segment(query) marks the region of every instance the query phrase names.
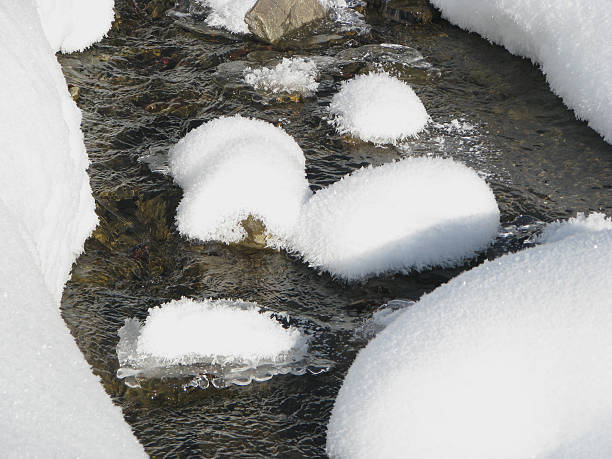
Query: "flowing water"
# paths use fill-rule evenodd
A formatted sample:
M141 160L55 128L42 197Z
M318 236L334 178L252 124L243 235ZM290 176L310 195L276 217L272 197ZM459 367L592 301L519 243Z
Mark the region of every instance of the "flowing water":
M545 222L587 211L612 212L612 147L573 115L549 89L541 73L531 63L443 21L418 27L390 23L371 10L365 11L370 30L366 34L362 24L327 23L315 31L317 38L295 38L275 47L207 28L199 17L150 14L154 10L132 0L118 0L119 17L108 37L85 52L58 56L74 96L83 111L83 129L91 164L89 172L101 223L77 261L63 297L62 314L78 344L149 454L155 457L323 457L326 425L336 395L354 356L372 334L363 333L364 322L383 304L394 299L414 300L482 260L524 247ZM383 163L411 155L436 155L456 158L481 172L494 191L502 213L502 231L493 247L466 267L376 278L364 283L343 283L318 273L287 253L244 246L190 241L177 234L173 220L182 192L165 173L168 148L193 128L215 117L237 113L259 118L283 127L300 145L306 154L308 178L314 191L364 165ZM241 298L277 312L287 312L294 323L308 327L318 356L330 364L328 372L278 375L264 382L220 388L189 383L190 377L161 374L129 386L117 377L117 332L129 317L146 318L148 308L184 296L195 298ZM434 120L424 134L397 147L382 148L340 137L327 122L327 106L342 81L380 66L411 84ZM284 56L308 56L322 63L317 96L300 100L260 93L242 81L242 68L274 64ZM413 49L372 46L384 43L399 44Z

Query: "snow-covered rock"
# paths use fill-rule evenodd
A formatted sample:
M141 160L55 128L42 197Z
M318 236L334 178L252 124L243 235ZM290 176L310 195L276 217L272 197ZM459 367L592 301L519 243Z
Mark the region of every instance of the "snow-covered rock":
M433 4L441 10L443 17L463 28L477 33L490 40L507 48L511 53L526 57L540 66L552 89L576 115L577 119L586 120L592 128L601 134L608 143L612 143L612 56L612 11L608 0L595 0L584 2L573 0L541 0L536 2L528 0L432 0Z
M54 53L60 47L85 47L93 37L71 34L70 26L79 23L78 17L61 26L69 40L47 37L44 32L60 28L49 15L43 19L44 29L34 0L5 0L0 5L0 50L4 58L0 77L0 151L2 155L0 178L3 188L0 198L0 249L2 256L0 267L0 353L3 365L0 369L0 446L5 457L141 457L143 451L123 419L120 408L114 406L88 365L60 316L59 301L72 264L82 249L84 241L96 224L93 199L86 170L88 161L80 128L81 114L69 95L63 75ZM73 2L46 2L45 8L68 8ZM77 11L62 11L67 17Z
M285 58L273 68L264 67L255 69L248 67L244 73L244 78L247 83L257 89L273 93L278 93L283 92L300 94L304 96L309 96L314 94L317 90L319 85L316 80L318 72L316 63L314 61L297 57L292 58Z
M119 333L122 339L118 348L119 361L122 365L143 363L148 366L185 365L197 363L217 363L221 365L233 364L243 366L256 367L263 362L274 363L302 356L307 348L307 339L297 328L291 327L286 328L277 320L270 311L264 312L254 303L221 299L197 301L186 298L151 308L143 325L136 319L129 319Z
M348 134L359 139L377 144L394 144L409 137L413 137L423 130L429 120L425 107L409 85L386 73L373 73L365 75L360 75L342 84L341 90L333 97L329 109L331 116L331 122L341 134Z
M612 356L609 351L612 346L612 221L596 215L550 226L545 244L493 260L462 274L423 298L394 321L361 351L350 369L336 401L328 427L327 450L331 457L364 458L368 457L477 458L609 457L612 453L612 442L609 429L612 418Z
M43 29L48 40L54 51L61 51L66 53L83 50L104 37L110 28L114 17L114 0L36 0L37 5Z
M499 223L499 211L494 195L486 183L475 171L453 160L421 157L410 158L376 167L364 168L317 192L303 207L298 224L290 242L291 249L299 253L309 265L327 271L340 278L354 280L391 272L407 272L411 270L422 270L435 266L454 266L473 256L478 251L487 247L496 235Z
M223 28L233 33L240 34L249 34L248 26L244 20L246 14L255 4L258 0L200 0L201 3L211 9L210 13L207 17L206 22L209 26L214 27Z
M173 147L170 153L171 172L177 183L184 189L184 196L177 210L177 222L179 231L186 236L197 238L203 241L216 240L228 243L241 241L247 234L240 223L250 215L262 221L271 238L267 241L270 246L275 246L293 230L303 203L311 194L305 174L305 158L299 145L280 128L263 121L236 116L222 117L211 121L190 132Z

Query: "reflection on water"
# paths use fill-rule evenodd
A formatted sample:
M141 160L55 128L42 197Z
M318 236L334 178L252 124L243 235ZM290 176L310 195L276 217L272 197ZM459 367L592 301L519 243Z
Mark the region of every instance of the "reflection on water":
M218 116L238 113L259 118L283 127L304 148L308 178L314 191L363 165L384 163L409 155L438 155L459 159L479 171L491 185L499 202L504 227L492 248L471 264L529 245L544 221L575 215L579 211L599 210L612 213L612 148L562 106L562 102L549 91L541 73L527 62L443 22L417 27L385 23L372 11L366 13L371 30L362 35L328 23L314 38L289 40L277 48L203 27L201 20L166 15L154 21L136 1L118 0L119 19L108 38L84 53L58 57L83 113L83 129L91 162L90 173L101 223L76 264L63 298L62 314L85 355L151 456L323 456L328 415L345 373L364 340L355 339L355 332L380 306L394 299L415 300L468 267L372 279L365 283L345 284L316 272L284 252L185 240L177 234L173 221L181 191L165 173L167 149L192 128ZM185 296L197 299L231 297L254 301L268 309L286 311L313 331L317 355L334 366L324 374L281 375L246 386L201 390L210 381L206 373L199 377L161 374L139 381L140 387L129 387L116 377L118 332L127 318L144 319L149 308ZM397 147L380 148L337 135L327 121L327 106L343 80L379 65L411 84L434 120L425 133ZM234 68L265 66L291 56L311 57L321 64L318 95L298 102L263 94L246 84ZM363 46L383 43L403 45L421 54L403 53L393 63L394 48L372 47L381 59L363 52Z

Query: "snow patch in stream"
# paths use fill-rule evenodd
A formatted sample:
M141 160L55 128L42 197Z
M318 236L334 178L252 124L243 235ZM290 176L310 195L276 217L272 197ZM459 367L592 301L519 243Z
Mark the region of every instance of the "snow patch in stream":
M137 319L128 319L119 331L120 341L116 349L120 365L118 377L131 379L135 385L138 377L173 376L199 376L192 385L207 386L209 381L216 387L224 387L233 384L243 385L254 381L264 381L277 374L303 374L308 370L312 373L327 371L325 367L312 367L308 362L309 336L296 327L287 323L285 315L264 311L255 303L227 299L195 301L186 297L150 309L144 324Z
M334 406L328 428L327 451L332 458L403 457L440 458L611 457L612 445L609 428L612 417L612 356L610 352L612 345L612 220L597 214L551 225L543 232L545 244L500 257L462 274L425 296L413 307L408 308L362 350L350 368Z
M409 85L384 72L360 75L342 84L341 90L333 97L329 109L331 116L331 122L340 134L348 134L361 140L378 144L395 144L409 137L414 137L425 128L430 118L421 101Z

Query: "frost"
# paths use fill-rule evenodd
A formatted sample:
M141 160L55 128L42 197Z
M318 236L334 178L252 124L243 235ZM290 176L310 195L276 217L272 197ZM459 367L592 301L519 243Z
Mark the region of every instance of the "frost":
M574 110L577 118L588 121L589 125L603 136L608 143L612 142L612 37L612 12L608 0L597 0L586 2L578 2L570 0L543 0L536 2L528 0L432 0L433 4L441 10L444 17L463 28L480 34L486 38L505 47L512 53L529 58L540 66L554 92L561 97L567 106Z
M360 75L349 81L343 83L341 90L334 96L330 105L331 122L336 128L340 134L348 134L362 140L379 144L394 144L409 137L414 137L425 127L429 120L425 107L410 86L385 73L372 73L367 75Z
M609 457L612 453L609 426L612 415L612 357L609 350L612 346L612 312L610 300L612 296L612 228L596 228L601 217L591 217L591 229L567 235L563 238L490 261L462 274L424 297L415 305L407 309L361 351L348 372L333 409L328 429L327 450L331 457L508 458L548 457ZM571 227L586 220L579 218L570 223L551 225L554 231L564 225Z
M319 84L316 82L317 74L317 67L314 61L301 58L283 58L283 60L273 68L265 68L253 69L249 67L244 71L244 78L247 83L257 89L274 93L284 92L301 94L305 96L311 96L316 92Z

